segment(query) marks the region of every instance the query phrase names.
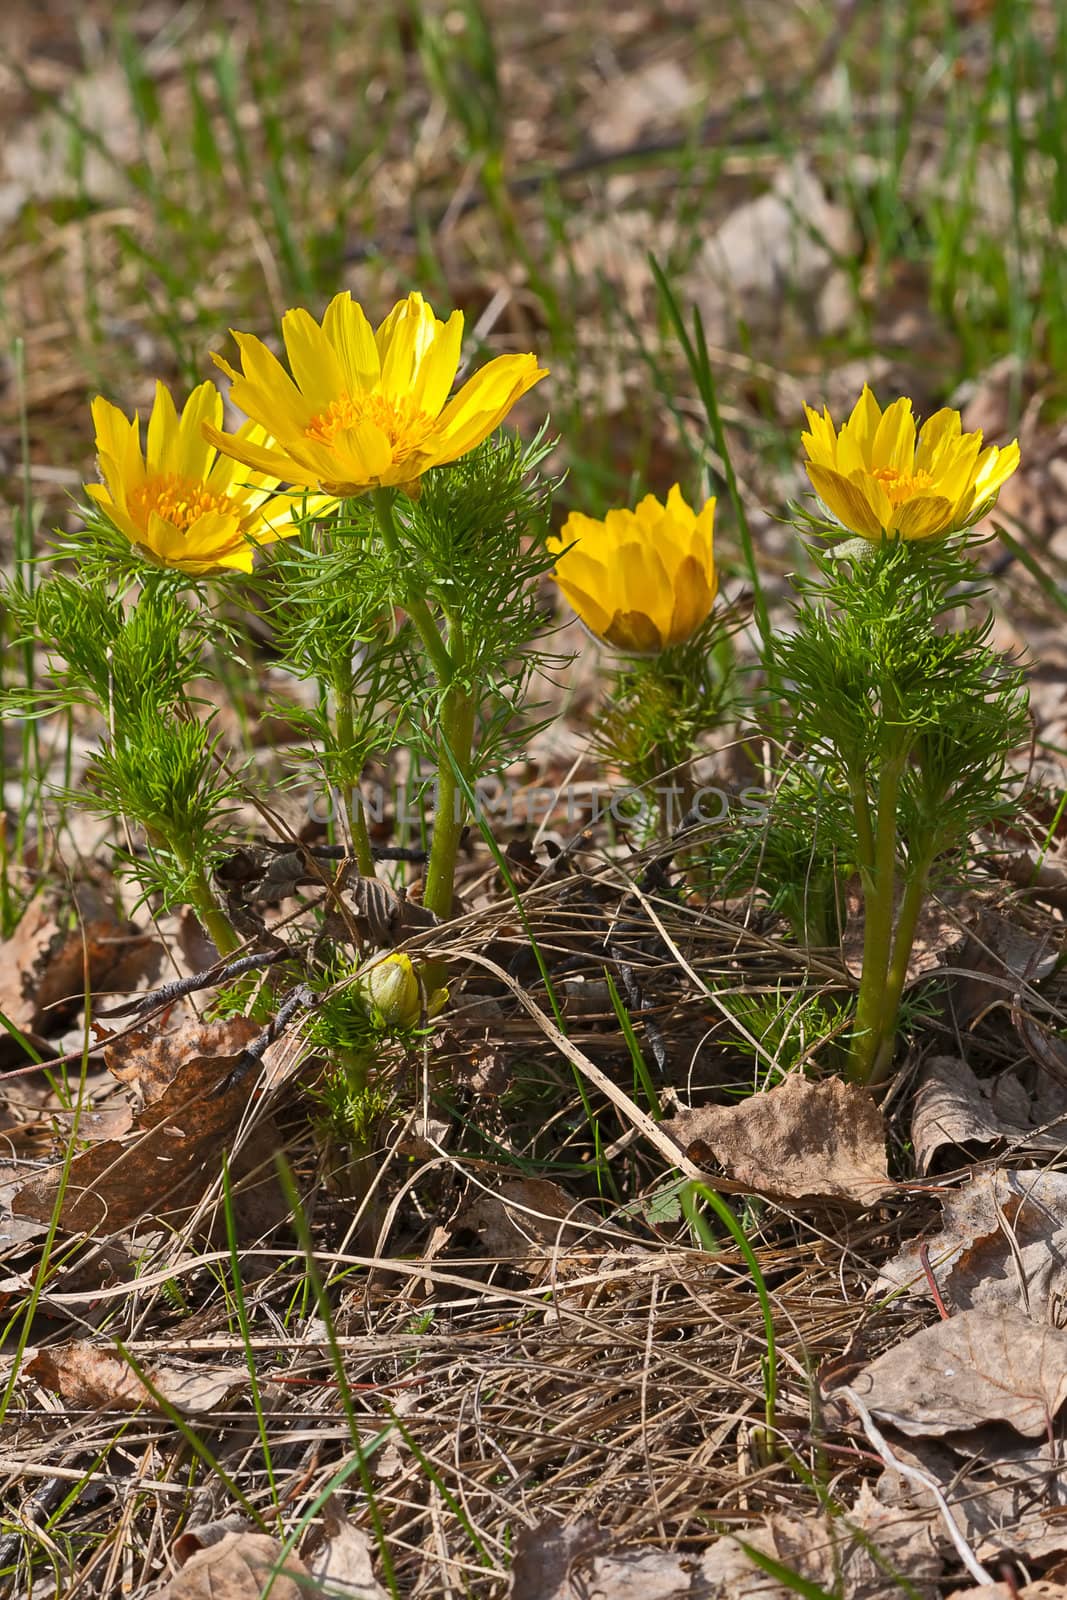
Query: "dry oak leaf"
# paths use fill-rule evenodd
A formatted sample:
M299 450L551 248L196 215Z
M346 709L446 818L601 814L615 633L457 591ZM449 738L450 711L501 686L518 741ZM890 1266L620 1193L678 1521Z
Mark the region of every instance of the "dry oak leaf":
M794 1072L778 1087L754 1094L736 1106L705 1106L684 1111L662 1126L684 1149L697 1140L708 1147L729 1176L759 1192L787 1199L832 1198L870 1205L894 1188L887 1173L884 1120L868 1090L833 1078L814 1083Z
M871 1294L876 1298L902 1288L915 1297L933 1298L920 1253L924 1249L938 1287L949 1308L956 1311L978 1307L1018 1309L1036 1322L1052 1322L1055 1308L1067 1300L1067 1172L1001 1169L981 1172L960 1188L939 1196L943 1210L942 1228L933 1238L911 1242L884 1266Z
M572 1523L546 1519L534 1525L520 1528L515 1539L508 1594L510 1600L572 1600L570 1577L572 1567L577 1560L610 1544L610 1535L602 1532L593 1517L583 1517Z
M386 1592L375 1578L372 1561L373 1542L368 1535L349 1521L336 1497L332 1496L324 1504L322 1514L324 1541L313 1554L306 1557L311 1576L320 1586L324 1593L339 1600L389 1600Z
M261 1600L269 1585L270 1600L309 1600L310 1596L323 1593L312 1582L306 1566L295 1554L282 1555L283 1546L276 1538L254 1532L232 1532L194 1552L177 1575L147 1595L145 1600Z
M997 1583L987 1586L978 1586L964 1590L953 1591L947 1600L1067 1600L1067 1586L1041 1579L1022 1587L1004 1582Z
M164 1095L186 1063L193 1058L240 1053L248 1041L246 1019L234 1018L226 1021L206 1023L191 1019L167 1031L127 1031L104 1043L104 1061L114 1077L136 1089L145 1105L156 1102Z
M1067 1488L1064 1484L1058 1439L1024 1439L1004 1424L990 1424L980 1429L936 1439L893 1440L894 1464L917 1468L920 1476L907 1479L888 1469L879 1482L879 1493L894 1504L934 1512L938 1504L933 1488L938 1487L965 1542L980 1562L993 1562L1005 1553L1032 1566L1067 1553Z
M57 891L45 891L31 900L10 938L0 943L0 1010L19 1030L53 1034L65 1019L82 1007L87 983L95 995L107 988L131 988L141 974L157 967L162 951L158 941L118 915L112 902L94 886L81 883L74 891L72 903Z
M511 1600L795 1600L796 1587L765 1572L745 1551L744 1544L841 1600L877 1600L900 1591L893 1575L906 1574L913 1596L936 1600L942 1563L936 1547L931 1516L887 1507L864 1484L851 1511L837 1517L776 1515L736 1537L720 1537L701 1555L644 1548L603 1548L610 1535L600 1533L589 1519L569 1527L542 1524L519 1535L513 1569Z
M505 1181L495 1193L483 1192L456 1218L456 1226L477 1231L488 1254L527 1272L578 1270L589 1263L572 1260L573 1252L587 1256L590 1250L603 1254L595 1233L600 1221L591 1209L573 1198L561 1186L548 1179L531 1177Z
M247 1087L239 1082L221 1095L217 1092L249 1043L260 1035L260 1027L249 1019L235 1018L205 1026L201 1032L203 1047L213 1042L212 1052L185 1060L164 1092L138 1114L129 1140L105 1140L74 1158L69 1168L60 1211L60 1225L69 1231L118 1232L146 1216L169 1216L197 1201L218 1170L220 1152L231 1135L247 1100ZM64 1177L61 1163L22 1186L11 1205L14 1214L48 1221L53 1213Z
M143 1368L148 1388L128 1362L103 1347L86 1341L73 1341L66 1344L41 1348L24 1369L25 1375L62 1397L68 1406L81 1410L114 1410L165 1413L152 1391L156 1391L175 1409L189 1415L206 1415L218 1410L231 1392L247 1383L247 1371L232 1367L200 1367L155 1363Z
M918 1173L928 1173L938 1152L945 1147L1017 1141L1031 1149L1058 1150L1067 1140L1067 1116L1057 1125L1048 1128L1033 1120L1033 1102L1019 1080L1009 1073L980 1082L967 1063L958 1057L939 1055L925 1061L913 1104L912 1136Z
M884 1506L864 1484L852 1509L840 1517L771 1515L762 1527L720 1539L706 1550L700 1568L700 1586L691 1592L702 1600L795 1600L797 1587L764 1571L742 1548L742 1542L838 1600L878 1600L903 1593L898 1578L907 1577L910 1593L925 1600L936 1600L943 1561L937 1552L932 1517L905 1513Z
M908 1436L937 1436L973 1429L991 1421L1003 1421L1019 1433L1031 1437L1044 1434L1067 1396L1067 1330L1038 1326L1020 1314L967 1310L922 1330L873 1361L853 1379L851 1387L872 1412Z

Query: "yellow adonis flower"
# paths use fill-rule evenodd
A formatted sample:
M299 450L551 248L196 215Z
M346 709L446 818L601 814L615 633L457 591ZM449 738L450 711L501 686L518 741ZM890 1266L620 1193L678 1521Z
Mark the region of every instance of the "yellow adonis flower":
M715 499L708 499L698 515L689 507L677 484L670 490L665 505L649 493L633 509L610 510L602 522L580 513L571 513L559 534L549 539L549 550L559 553L554 575L560 589L586 626L606 643L621 651L651 653L685 642L708 617L719 585L712 555Z
M960 413L947 407L937 412L917 431L911 400L902 396L882 411L867 385L849 417L838 433L826 408L821 416L805 406L810 431L801 435L808 457L806 471L825 508L848 529L874 542L893 536L908 540L931 538L970 527L991 509L1004 482L1016 471L1020 455L1017 441L1003 448L982 446L982 432L963 433Z
M131 419L101 396L91 403L102 484L85 484L85 491L118 529L153 562L196 575L227 569L251 572L255 547L299 532L292 518L303 506L290 495L272 496L279 479L252 471L218 452L204 437L204 424L218 424L223 418L223 398L214 383L204 382L191 393L179 417L167 387L158 381L147 432L147 449L142 451L138 414ZM263 428L251 425L241 433L251 443L269 443ZM321 497L307 501L306 509L315 515L334 502Z
M375 488L411 488L428 468L455 460L484 440L525 392L546 375L532 354L498 356L475 373L452 399L448 398L459 364L464 315L458 311L442 323L418 292L397 303L376 331L347 291L331 300L320 325L306 309L289 310L283 318L282 331L292 376L258 338L234 331L244 367L240 373L217 355L214 359L231 380L231 398L243 412L269 429L277 443L270 447L208 427L206 436L222 449L253 468L338 495L356 495Z

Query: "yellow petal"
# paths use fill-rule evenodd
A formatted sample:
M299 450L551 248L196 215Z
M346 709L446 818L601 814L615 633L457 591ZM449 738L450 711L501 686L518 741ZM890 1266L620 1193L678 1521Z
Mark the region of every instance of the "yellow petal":
M455 459L485 439L502 420L521 396L547 375L547 370L538 368L536 356L530 355L502 355L491 361L468 380L440 415L439 423L444 442L438 461L445 462Z
M278 449L261 446L238 434L228 434L209 424L204 424L205 437L221 451L255 470L272 476L276 480L285 480L317 489L319 482L318 475L288 454Z
M246 529L247 535L258 543L272 543L281 538L292 537L301 531L300 524L336 507L337 501L327 496L308 496L306 506L301 498L294 499L288 496L276 496L266 501L256 509L256 521Z
M680 564L673 575L674 602L666 643L673 644L684 642L707 618L711 609L715 593L702 566L696 558L688 556Z
M218 426L222 424L224 407L221 394L212 382L204 382L192 391L182 411L179 427L176 452L178 464L176 470L186 476L207 481L216 450L203 435L203 424L207 422Z
M872 443L869 464L875 470L889 466L900 473L909 474L913 471L916 432L911 400L902 396L890 405L883 414Z
M1020 460L1020 451L1017 439L1003 449L992 445L976 462L975 494L985 499L998 493L1003 484L1017 470Z
M611 619L611 613L605 609L595 596L574 581L557 576L556 583L572 608L592 632L603 637Z
M805 468L817 494L831 514L845 527L865 537L876 540L882 538L882 523L876 515L863 491L851 480L834 470L809 462Z
M130 515L124 505L114 501L103 486L95 484L85 484L85 491L120 532L133 542L140 542L143 537L143 529Z
M928 471L933 476L939 471L942 460L948 460L961 437L961 420L959 412L950 408L943 408L924 421L920 431L915 460L915 471ZM977 435L980 446L981 433Z
M447 399L455 379L459 364L464 321L462 312L453 313L419 363L412 394L413 402L429 416L435 417L439 414Z
M235 403L253 419L269 429L277 436L285 428L302 432L314 416L316 408L305 400L282 364L263 342L254 336L230 330L240 352L243 371L232 378L232 397Z
M821 416L810 407L804 406L809 425L809 431L802 434L802 442L809 458L821 464L831 466L835 465L837 438L835 429L827 409Z
M645 654L661 651L665 643L664 633L658 628L654 620L642 611L619 611L614 614L602 636L617 649Z
M848 434L864 463L869 467L873 464L874 441L882 421L882 411L869 387L866 383L842 432Z
M381 365L373 330L361 306L353 301L349 292L345 291L332 298L323 318L323 330L336 351L345 377L345 385L349 393L356 395L374 389L380 379Z
M246 542L239 517L231 512L207 511L193 521L184 534L184 560L220 562L227 553L242 549Z
M936 495L920 495L904 503L894 514L893 530L906 540L920 539L934 536L947 530L952 523L953 502L945 497Z
M303 307L287 311L282 321L283 338L293 376L312 413L319 413L328 409L331 403L343 395L346 389L346 374L338 355L322 328Z
M674 606L674 596L671 581L658 548L646 541L628 541L620 546L616 554L616 579L615 592L619 598L617 603L632 612L641 611L650 618L662 639L668 635Z
M120 409L101 397L95 397L91 407L97 450L101 458L108 457L113 464L112 471L127 492L144 481L145 467L140 445L139 423L137 413L129 420ZM116 493L116 484L109 479L109 485Z
M378 344L382 363L380 391L392 399L409 395L413 388L417 370L432 342L437 323L429 306L418 296L413 295L390 315L379 334Z
M179 455L179 421L172 396L163 383L156 380L155 398L147 429L146 463L149 472L175 473L181 470Z

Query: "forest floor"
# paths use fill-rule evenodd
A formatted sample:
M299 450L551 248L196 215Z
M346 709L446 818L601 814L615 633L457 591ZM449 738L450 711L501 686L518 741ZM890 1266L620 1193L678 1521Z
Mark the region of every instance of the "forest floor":
M764 0L359 5L356 0L150 4L125 11L90 3L9 7L0 26L0 559L10 575L76 523L82 484L95 478L89 400L98 393L146 417L157 377L184 392L208 376L233 327L274 339L283 311L350 289L374 320L411 289L465 313L468 345L486 354L534 350L551 373L509 419L528 435L551 413L556 523L670 488L718 494L715 552L725 599L752 602L727 466L736 477L773 626L788 618L790 577L807 559L786 508L807 492L799 440L805 402L843 416L865 383L1023 448L983 546L998 645L1028 661L1033 727L1015 825L975 841L967 884L933 899L914 958L893 1080L879 1101L824 1069L826 999L855 987L857 926L829 951L795 944L765 883L745 894L680 894L669 852L572 810L614 783L589 746L605 663L573 622L551 636L567 663L543 687L556 716L504 776L513 810L494 830L507 872L475 835L459 873L460 915L409 944L448 962L453 1005L420 1043L382 1057L388 1109L358 1206L316 1109L314 1060L299 1026L282 1029L241 1083L217 1089L264 1024L210 1011L210 987L150 1007L162 983L211 970L214 952L189 911L144 906L114 872L116 835L72 801L102 730L88 715L6 716L1 751L6 830L0 889L0 1596L257 1596L687 1597L1067 1594L1067 1495L1062 1476L1067 1359L1067 994L1060 965L1067 894L1067 465L1067 12L1052 0L888 0L884 5ZM243 807L248 838L328 840L308 788L282 787L288 756L270 653L253 629L226 678L221 725L271 803ZM728 448L724 461L655 281L653 255L684 312L700 310ZM704 755L707 781L730 793L773 781L775 753L761 728L732 727ZM22 682L28 659L4 631L3 689ZM396 808L386 805L374 842L398 843Z

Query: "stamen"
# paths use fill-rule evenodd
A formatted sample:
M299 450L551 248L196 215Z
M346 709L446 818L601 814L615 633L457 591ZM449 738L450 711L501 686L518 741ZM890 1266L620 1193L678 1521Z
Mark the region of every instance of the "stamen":
M170 473L149 478L131 493L128 500L129 508L135 519L147 528L150 514L154 511L161 519L186 533L201 515L210 512L242 517L246 509L228 495L211 490L204 481Z
M892 505L897 506L929 489L933 481L930 473L925 470L920 470L912 474L906 474L887 466L875 470L872 475L881 483Z
M402 461L421 447L435 426L435 419L416 407L409 398L393 399L378 393L354 397L346 393L331 401L329 406L313 418L304 430L306 437L322 444L332 445L338 433L356 427L364 420L370 420L387 438L392 448L394 461Z

